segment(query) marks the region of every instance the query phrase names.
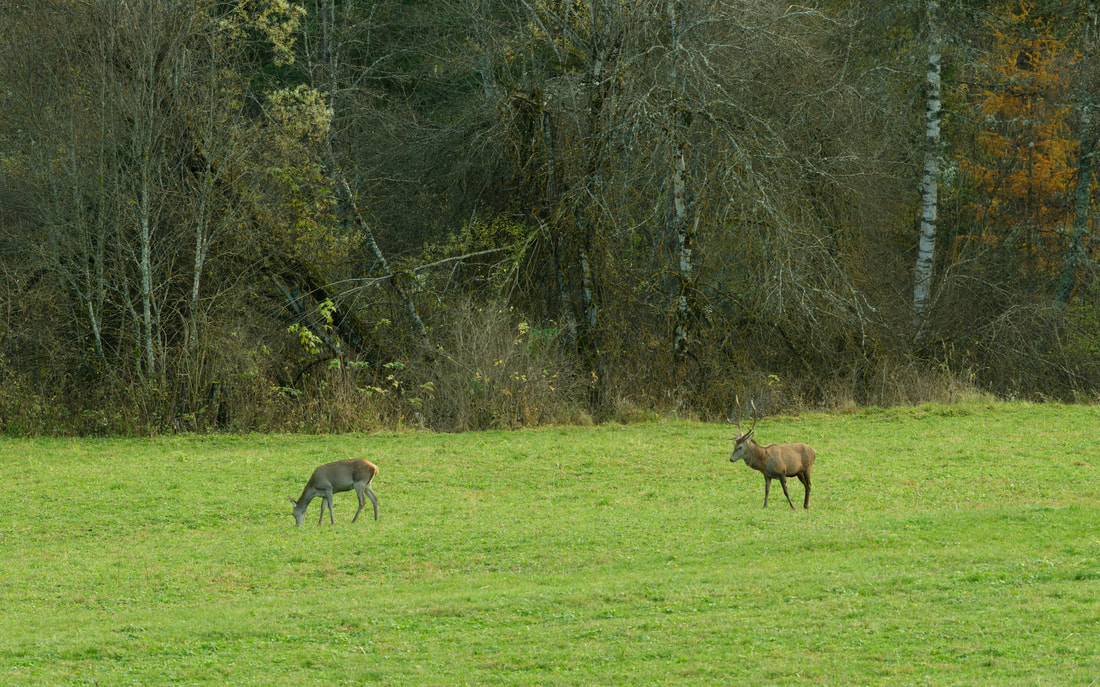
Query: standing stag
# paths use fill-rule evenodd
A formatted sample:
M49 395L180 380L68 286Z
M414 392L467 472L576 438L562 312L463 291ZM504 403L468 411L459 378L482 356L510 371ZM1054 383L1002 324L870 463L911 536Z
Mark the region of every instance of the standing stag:
M302 525L305 512L313 498L321 496L322 500L319 524L323 523L323 515L327 504L330 516L330 523L334 524L332 508L333 493L354 490L358 496L359 506L352 522L356 521L365 504L365 496L370 498L374 509L374 520L378 519L378 501L371 488L371 483L378 472L378 466L364 459L348 459L321 465L315 469L298 500L289 499L294 506L292 513L298 526Z
M810 475L816 454L813 448L803 443L759 445L753 437L757 420L756 405L752 401L753 417L753 424L748 432L741 432L741 407L738 399L738 436L730 460L732 464L742 459L750 467L762 473L765 479L765 492L764 507L767 507L771 479L775 478L779 480L789 504L794 509L789 495L786 477L796 477L803 483L805 490L804 508L808 509L808 504L811 486Z

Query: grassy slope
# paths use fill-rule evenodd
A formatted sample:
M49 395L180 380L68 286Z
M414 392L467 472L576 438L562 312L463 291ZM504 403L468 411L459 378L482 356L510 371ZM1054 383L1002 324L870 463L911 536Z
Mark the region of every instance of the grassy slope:
M810 512L789 510L777 486L765 511L761 475L727 461L729 427L678 423L453 435L189 437L148 440L0 441L0 679L3 683L194 684L644 684L1100 684L1100 672L1100 408L1017 404L933 407L761 421L757 432L763 441L807 440L819 453ZM336 527L317 527L318 501L295 529L286 496L297 496L314 464L358 454L379 463L380 521L348 522L356 507L354 494L336 495ZM792 480L792 498L799 503L803 488Z

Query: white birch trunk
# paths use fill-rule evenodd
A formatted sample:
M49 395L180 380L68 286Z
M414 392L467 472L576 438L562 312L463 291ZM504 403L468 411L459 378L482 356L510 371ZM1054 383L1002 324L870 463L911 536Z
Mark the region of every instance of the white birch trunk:
M196 234L194 254L194 269L192 282L190 312L193 318L197 312L199 296L201 289L201 278L209 245L209 237L206 230L205 214L206 210L206 200L204 196L200 201L198 213L196 220Z
M921 216L918 255L916 264L913 306L918 330L918 340L923 336L931 287L935 247L938 203L937 199L942 149L941 128L941 78L942 40L939 22L939 4L937 0L927 0L928 36L928 59L926 77L926 116L924 164L921 188Z
M141 310L141 342L147 380L153 381L156 370L156 357L153 346L153 277L152 273L153 229L154 222L152 197L154 176L153 167L156 163L158 131L155 103L157 95L156 78L156 45L147 35L142 43L142 62L139 74L138 91L135 95L135 158L140 161L139 184L137 189L138 235L140 246L139 262Z
M153 346L153 324L152 249L152 235L149 194L148 161L143 162L140 208L140 257L142 316L142 333L147 375L152 379L155 373L155 356Z

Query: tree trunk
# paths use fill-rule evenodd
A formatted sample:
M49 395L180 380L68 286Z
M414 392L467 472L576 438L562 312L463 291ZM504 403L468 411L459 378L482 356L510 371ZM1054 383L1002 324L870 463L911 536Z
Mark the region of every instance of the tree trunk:
M1088 234L1089 217L1091 206L1091 184L1093 180L1097 138L1094 117L1094 84L1090 82L1096 73L1096 47L1100 9L1095 2L1086 2L1087 14L1082 51L1086 67L1080 76L1082 83L1078 89L1078 106L1081 118L1080 125L1076 196L1076 209L1071 239L1064 261L1063 269L1056 293L1056 304L1063 305L1068 303L1077 285L1078 273L1085 256L1085 239Z
M685 357L692 337L690 319L695 309L693 304L694 282L694 258L693 253L698 216L693 223L688 223L689 205L686 184L687 154L687 131L691 121L691 114L683 104L683 90L679 64L680 55L683 51L681 32L673 0L666 0L666 12L669 18L673 54L670 64L670 83L673 93L670 128L673 140L672 169L672 231L675 236L678 256L678 270L676 308L673 342L673 358L679 365Z
M942 149L941 130L941 82L942 36L939 24L939 5L937 0L927 0L928 56L926 78L926 113L924 169L921 187L921 211L920 234L916 266L913 307L916 321L918 342L926 336L927 311L933 271L938 203L937 199Z
M620 29L601 15L602 3L592 2L590 6L590 32L588 49L586 149L584 171L581 183L584 187L582 206L574 209L579 267L581 275L583 313L578 340L578 352L594 383L590 400L597 413L602 413L605 400L604 388L607 383L601 349L602 339L601 304L601 259L596 246L601 223L599 203L587 202L597 196L603 170L600 164L607 145L607 135L602 122L607 92L612 83L607 73L613 72L621 40Z
M571 347L576 344L576 330L577 324L572 302L566 285L561 256L561 248L562 238L557 226L556 209L558 198L555 173L556 161L554 154L553 124L550 113L545 110L544 103L540 103L541 117L541 130L545 155L545 164L546 168L544 194L546 217L550 225L548 230L551 249L552 266L557 294L559 298L566 339Z
M1056 295L1056 301L1060 306L1068 303L1077 285L1077 274L1084 256L1084 239L1088 232L1088 223L1091 205L1091 186L1096 142L1093 128L1091 106L1085 103L1081 109L1081 118L1080 149L1078 161L1078 178L1076 192L1076 210L1072 233Z
M155 360L156 358L153 346L153 298L151 257L152 247L152 231L148 197L149 191L147 179L143 178L142 184L141 215L140 219L141 247L140 261L141 281L142 316L142 336L146 369L146 373L151 380L156 372Z
M697 215L693 224L687 221L688 210L685 195L685 184L684 179L686 164L685 142L681 142L677 149L673 164L673 225L676 237L679 260L678 294L673 349L675 358L681 359L687 354L690 341L690 318L694 308L691 301L694 288L694 272L693 249L698 220Z

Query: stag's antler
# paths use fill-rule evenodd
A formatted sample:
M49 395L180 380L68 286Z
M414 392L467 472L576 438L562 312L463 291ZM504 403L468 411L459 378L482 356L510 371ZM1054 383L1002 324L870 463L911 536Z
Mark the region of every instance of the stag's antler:
M748 432L743 432L741 424L741 420L743 413L741 405L738 396L735 396L735 400L738 411L738 419L736 423L739 436L735 439L739 440L747 437L753 433L757 422L757 413L754 401L750 401L753 412L753 424ZM734 422L730 419L731 424Z

